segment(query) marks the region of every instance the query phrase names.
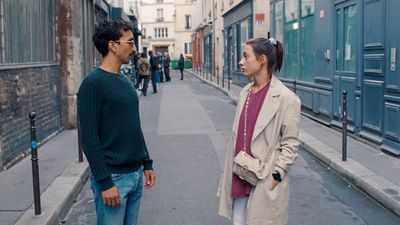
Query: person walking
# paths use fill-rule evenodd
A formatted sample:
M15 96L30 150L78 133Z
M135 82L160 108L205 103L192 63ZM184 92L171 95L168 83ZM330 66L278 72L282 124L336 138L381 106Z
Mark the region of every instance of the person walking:
M178 63L178 69L180 70L181 76L180 80L183 80L183 75L184 63L184 59L183 54L180 54L180 57Z
M108 225L112 224L127 225L135 225L137 221L143 186L147 189L151 188L155 182L155 174L152 166L153 162L149 154L141 127L139 112L139 100L133 85L124 75L119 74L121 64L129 62L130 57L135 51L134 38L130 23L120 20L102 21L95 29L93 40L95 46L102 56L102 61L100 66L96 68L87 75L80 86L78 94L78 111L80 120L83 149L89 164L91 172L90 180L95 202L97 219L97 225ZM143 174L146 181L143 185Z
M163 58L163 69L166 81L168 82L171 81L170 74L170 69L169 69L171 61L170 57L168 53L169 52L165 52Z
M245 45L242 58L239 63L244 75L254 80L241 90L237 109L233 125L232 140L226 156L223 174L221 180L218 193L219 199L219 215L232 219L234 225L278 225L287 224L288 220L289 190L289 179L288 172L298 155L299 139L299 126L301 102L297 95L292 92L276 77L282 65L283 57L283 49L282 44L274 39L257 38L249 41ZM247 163L255 165L250 173L254 176L243 175L242 171L247 169L239 166L244 155Z
M149 51L148 53L150 57L149 62L150 62L151 70L151 80L153 89L153 93L157 93L157 84L160 80L159 73L158 71L160 66L158 59L159 58L154 55L153 56L153 51Z
M147 91L150 74L150 65L147 59L146 54L147 53L142 53L138 58L137 64L138 72L139 76L138 81L136 85L136 89L138 89L143 80L143 85L141 90L143 94L143 96L146 96L147 95Z

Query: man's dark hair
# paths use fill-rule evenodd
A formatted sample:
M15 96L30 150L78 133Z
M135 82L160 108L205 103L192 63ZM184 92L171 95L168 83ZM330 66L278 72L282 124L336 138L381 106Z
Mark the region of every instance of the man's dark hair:
M102 22L98 25L96 26L95 31L92 38L94 44L96 48L101 54L103 57L107 55L109 51L108 49L108 45L109 41L114 41L119 40L122 35L123 30L124 31L132 31L132 27L130 23L119 19L115 19L117 20L107 20Z

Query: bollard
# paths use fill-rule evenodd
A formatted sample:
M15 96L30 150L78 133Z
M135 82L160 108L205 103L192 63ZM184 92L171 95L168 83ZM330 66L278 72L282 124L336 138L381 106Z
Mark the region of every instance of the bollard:
M230 91L230 78L231 80L230 75L230 69L228 66L228 91Z
M222 76L223 74L222 79L222 88L224 88L225 84L225 67L224 65L222 69L223 69Z
M78 99L77 102L77 127L78 143L78 162L83 162L83 150L81 136L81 131L79 115L78 103Z
M210 67L210 82L212 82L212 78L214 74L213 73L214 71L212 67Z
M216 72L217 79L217 86L219 86L219 66L216 67L216 70L217 74Z
M343 94L342 97L343 98L342 103L342 161L347 161L347 93L345 90L341 93Z
M41 215L40 189L39 176L38 157L37 149L36 132L35 122L36 114L32 111L29 115L30 121L31 141L31 155L32 167L33 185L34 203L34 207L35 215Z

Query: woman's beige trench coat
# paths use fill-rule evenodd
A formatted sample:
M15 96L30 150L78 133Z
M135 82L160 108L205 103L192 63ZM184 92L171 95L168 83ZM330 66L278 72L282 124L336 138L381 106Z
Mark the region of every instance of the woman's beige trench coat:
M287 173L290 165L293 164L298 154L299 138L298 140L301 102L297 96L285 86L282 83L278 78L272 76L271 83L266 97L264 101L255 125L251 144L252 156L263 161L266 165L262 174L264 178L253 188L250 194L247 209L247 225L253 225L286 224L288 219L289 183ZM233 155L237 133L239 117L252 83L243 88L240 94L238 105L233 126L232 137L225 161L224 171L220 183L218 194L220 198L219 207L219 214L232 219L232 199L231 194ZM279 171L283 180L272 191L272 178L271 174L274 170Z

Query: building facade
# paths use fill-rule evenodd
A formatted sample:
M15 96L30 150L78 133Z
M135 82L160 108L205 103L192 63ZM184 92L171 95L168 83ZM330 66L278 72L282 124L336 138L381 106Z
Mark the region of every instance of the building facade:
M147 52L151 50L155 52L169 52L172 57L176 56L175 55L175 17L174 0L143 0L140 5L140 12L142 12L139 17L139 21L141 25L141 29L142 35L141 43L142 49L139 50L142 52Z
M32 111L36 113L36 131L39 144L63 129L75 128L77 124L76 94L83 79L93 68L100 63L101 57L97 52L92 42L92 37L95 25L106 19L110 18L111 11L116 11L104 0L16 0L12 1L0 0L0 168L7 168L29 153L30 139L28 114ZM122 11L113 16L131 21Z
M175 40L174 44L175 48L175 51L173 55L174 58L178 58L180 54L187 56L192 54L192 42L191 38L192 30L192 11L194 2L191 0L174 0L175 6L174 5L175 10Z
M243 84L248 83L249 79L242 74L239 64L245 43L250 39L257 37L268 37L269 27L269 1L236 0L234 1L228 0L224 2L224 8L222 12L224 31L225 54L224 73L227 74L232 81Z
M383 150L400 156L400 79L398 53L400 46L400 20L395 19L397 11L400 7L400 2L395 0L287 0L271 1L271 25L273 35L284 42L285 54L284 66L279 76L284 80L287 85L295 89L302 101L303 112L328 125L341 127L342 111L342 91L347 91L347 117L350 131L376 144Z

